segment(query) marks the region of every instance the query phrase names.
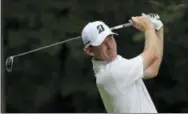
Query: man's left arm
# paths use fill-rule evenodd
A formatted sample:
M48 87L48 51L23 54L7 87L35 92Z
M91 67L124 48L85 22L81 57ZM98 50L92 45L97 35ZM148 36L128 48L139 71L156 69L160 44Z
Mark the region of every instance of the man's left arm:
M144 77L145 79L149 78L156 77L160 68L161 63L163 56L163 49L164 45L163 47L164 43L164 36L163 27L162 27L158 30L156 30L156 33L158 37L158 41L157 39L158 42L155 43L159 44L157 46L157 50L158 48L157 52L159 56L159 60L158 58L149 68L144 71ZM156 74L152 76L151 75L151 74Z

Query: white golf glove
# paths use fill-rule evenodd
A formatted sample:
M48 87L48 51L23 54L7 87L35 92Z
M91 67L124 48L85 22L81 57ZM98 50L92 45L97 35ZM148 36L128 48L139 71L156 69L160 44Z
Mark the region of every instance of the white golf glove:
M146 16L150 19L154 26L156 30L159 30L163 25L162 20L161 22L160 18L158 14L150 13L148 14L142 13L142 16Z

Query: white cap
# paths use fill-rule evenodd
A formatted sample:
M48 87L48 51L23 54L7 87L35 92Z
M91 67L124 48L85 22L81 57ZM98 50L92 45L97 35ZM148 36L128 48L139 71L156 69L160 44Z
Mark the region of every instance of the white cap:
M113 34L117 35L117 34L111 31L111 30L104 22L100 21L97 21L93 22L89 22L84 28L82 32L82 39L85 46L86 47L91 46L89 45L95 46L99 46L104 41L107 36Z

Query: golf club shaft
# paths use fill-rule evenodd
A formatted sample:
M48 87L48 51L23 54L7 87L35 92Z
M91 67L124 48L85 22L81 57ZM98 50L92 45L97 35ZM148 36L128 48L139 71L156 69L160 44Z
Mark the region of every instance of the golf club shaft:
M82 36L77 36L79 37L76 37L66 40L55 43L45 46L32 50L19 54L11 56L15 58L16 57L22 56L27 54L35 52L41 50L51 47L57 45L65 43L73 40L80 39L81 37ZM112 26L111 30L115 30L127 27L134 25L132 24L134 23L131 22L127 23L113 27Z
M32 50L19 54L13 56L11 56L15 58L16 57L22 56L27 54L35 52L41 50L51 47L57 45L68 42L74 40L78 39L81 37L79 36L77 37L76 37L66 40L55 43L45 46Z

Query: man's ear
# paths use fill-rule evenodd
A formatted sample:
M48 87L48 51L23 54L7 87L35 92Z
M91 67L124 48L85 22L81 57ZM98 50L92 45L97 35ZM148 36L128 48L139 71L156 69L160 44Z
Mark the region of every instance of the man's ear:
M84 52L86 53L90 56L94 56L95 55L91 48L84 48Z

